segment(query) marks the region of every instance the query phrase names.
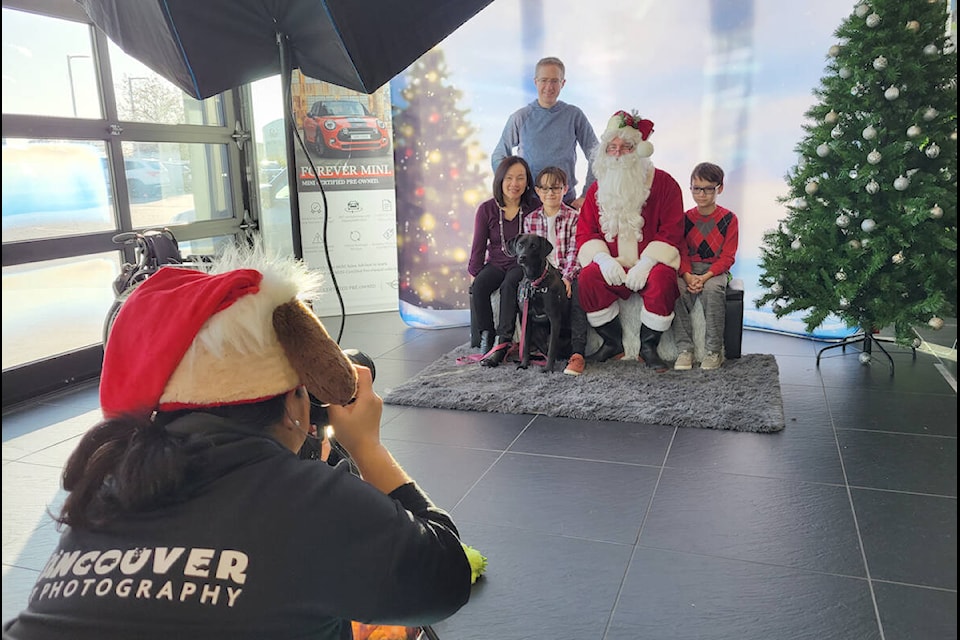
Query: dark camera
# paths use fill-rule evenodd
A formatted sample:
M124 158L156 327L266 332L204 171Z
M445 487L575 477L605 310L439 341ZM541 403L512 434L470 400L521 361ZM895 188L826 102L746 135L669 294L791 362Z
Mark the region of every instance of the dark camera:
M328 413L325 404L311 394L310 399L310 423L317 426L322 431L329 423ZM319 439L308 437L299 451L299 458L319 460L321 455L320 446L323 434L321 432ZM377 375L373 360L366 354L356 349L345 349L343 352L353 363L369 368L374 379ZM332 438L330 438L331 452L327 462L332 465L336 464L342 459L348 458L346 451Z

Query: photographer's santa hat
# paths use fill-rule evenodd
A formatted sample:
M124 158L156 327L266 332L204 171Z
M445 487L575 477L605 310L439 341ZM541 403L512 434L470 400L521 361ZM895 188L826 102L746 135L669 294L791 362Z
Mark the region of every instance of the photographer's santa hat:
M207 271L167 266L140 284L125 301L108 335L100 384L101 408L105 418L150 415L154 412L259 402L303 385L320 401L343 405L355 396L357 380L352 364L301 297L317 292L319 281L301 262L287 259L268 260L258 252L232 252Z
M654 150L653 144L647 140L653 131L654 124L651 120L641 119L636 112L630 113L620 109L608 121L607 125L601 137L605 146L616 137L635 145L635 153L641 157L651 157Z

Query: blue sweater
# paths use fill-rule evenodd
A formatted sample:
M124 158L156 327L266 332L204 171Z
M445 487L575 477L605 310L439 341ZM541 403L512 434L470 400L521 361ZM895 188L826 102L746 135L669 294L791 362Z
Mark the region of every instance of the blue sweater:
M528 162L535 180L540 170L548 166L557 166L566 172L570 190L563 199L567 202L575 199L577 179L575 174L578 143L588 161L588 173L581 194L582 196L595 180L592 170L591 155L598 144L598 140L591 125L585 115L578 107L559 101L549 109L544 108L535 100L510 115L501 137L491 156L492 166L495 171L501 161L515 151Z

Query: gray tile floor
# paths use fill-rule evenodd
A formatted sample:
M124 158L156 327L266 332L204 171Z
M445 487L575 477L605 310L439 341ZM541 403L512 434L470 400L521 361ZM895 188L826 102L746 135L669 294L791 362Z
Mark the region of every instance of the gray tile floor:
M434 626L441 640L749 640L812 639L946 640L957 637L957 437L956 361L893 347L894 376L885 358L861 365L857 347L825 351L818 367L815 356L825 343L751 330L744 332L744 353L772 353L777 357L787 427L778 434L763 434L385 406L383 436L399 461L456 519L464 539L490 557L489 574L475 586L472 600L455 616ZM19 612L58 535L46 511L59 508L59 470L81 433L99 418L96 387L88 385L3 415L3 620ZM382 394L469 338L467 328L428 330L406 327L395 312L348 317L341 343L372 355L377 367L376 387ZM956 322L925 338L939 345L955 346ZM335 319L326 324L335 337L341 324Z

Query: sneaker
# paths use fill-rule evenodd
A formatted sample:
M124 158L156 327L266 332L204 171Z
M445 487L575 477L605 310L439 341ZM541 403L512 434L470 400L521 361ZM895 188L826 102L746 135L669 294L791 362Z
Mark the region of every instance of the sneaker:
M570 358L563 372L564 374L573 375L579 375L583 373L585 366L585 362L584 357L580 354L573 354Z
M685 350L680 352L675 362L674 367L675 370L690 370L693 366L693 354L689 351Z
M701 368L705 370L710 370L719 368L723 361L723 357L721 353L715 352L711 352L706 355L701 364Z

